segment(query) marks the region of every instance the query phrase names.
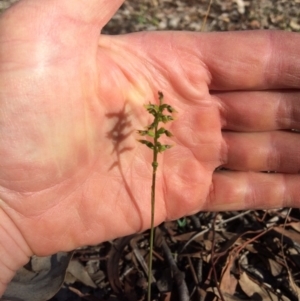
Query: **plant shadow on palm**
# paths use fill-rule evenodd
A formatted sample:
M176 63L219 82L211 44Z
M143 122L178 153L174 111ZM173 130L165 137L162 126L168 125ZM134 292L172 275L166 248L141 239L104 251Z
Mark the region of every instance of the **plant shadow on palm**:
M113 149L111 155L115 156L115 160L109 168L109 172L110 171L117 168L119 172L126 191L128 195L129 199L131 199L140 218L142 221L142 214L138 205L138 201L135 197L132 192L129 184L126 178L124 167L122 164L121 156L125 153L131 151L135 148L126 144L126 140L132 135L135 130L133 129L131 120L130 119L130 112L125 111L127 105L125 101L122 109L116 112L110 112L105 115L107 118L115 120L114 125L108 133L107 131L106 137L111 140L113 145Z

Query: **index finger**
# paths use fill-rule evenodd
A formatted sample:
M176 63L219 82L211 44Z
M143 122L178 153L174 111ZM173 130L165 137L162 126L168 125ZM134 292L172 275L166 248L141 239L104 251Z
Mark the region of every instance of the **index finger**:
M250 31L246 32L239 32L219 33L205 34L202 38L200 35L196 42L201 52L205 63L212 76L210 89L223 90L261 90L270 89L295 88L299 89L300 79L300 35L297 33L278 31Z
M261 90L284 89L299 89L300 83L300 35L296 33L266 30L262 31L218 32L209 33L169 31L161 32L145 32L119 36L113 42L125 42L116 47L130 45L130 50L136 57L143 58L144 62L149 62L160 67L155 70L176 81L176 86L180 87L189 85L199 90L202 86L204 80L211 90ZM110 37L108 46L112 47L112 38ZM102 44L106 40L102 37Z

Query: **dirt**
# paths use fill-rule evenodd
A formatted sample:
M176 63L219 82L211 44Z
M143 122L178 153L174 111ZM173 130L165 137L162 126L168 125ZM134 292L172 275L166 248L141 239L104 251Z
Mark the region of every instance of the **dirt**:
M209 5L209 0L189 0L185 1L173 0L144 0L142 1L125 1L121 8L105 28L105 33L115 34L126 33L145 30L179 30L200 31ZM280 0L251 0L247 1L243 0L213 0L210 8L210 12L208 16L205 31L216 31L264 29L278 29L292 31L300 31L300 1Z

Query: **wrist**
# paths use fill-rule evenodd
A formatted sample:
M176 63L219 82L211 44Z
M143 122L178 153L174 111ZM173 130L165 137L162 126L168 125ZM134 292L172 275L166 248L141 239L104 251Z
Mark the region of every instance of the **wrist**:
M0 272L0 297L2 296L8 284L14 276L17 270L27 263L32 253L25 240L18 229L14 223L0 206Z

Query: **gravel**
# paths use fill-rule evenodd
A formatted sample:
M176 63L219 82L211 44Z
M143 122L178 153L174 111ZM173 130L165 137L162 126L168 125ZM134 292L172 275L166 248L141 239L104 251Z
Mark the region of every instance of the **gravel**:
M180 0L145 0L143 1L125 1L121 8L105 28L104 33L116 34L147 30L178 30L201 31L202 24L209 5L209 0L188 0L184 1ZM288 0L254 0L250 1L240 0L213 0L210 9L205 28L205 31L223 31L261 29L278 29L290 31L300 31L300 0L296 0L292 1Z

